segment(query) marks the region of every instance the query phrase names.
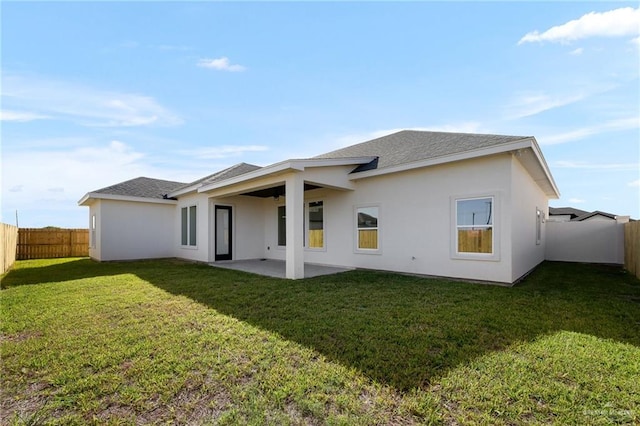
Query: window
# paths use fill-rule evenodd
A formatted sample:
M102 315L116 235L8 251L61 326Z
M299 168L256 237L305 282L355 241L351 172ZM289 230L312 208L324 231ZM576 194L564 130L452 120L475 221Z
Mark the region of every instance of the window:
M314 202L308 202L308 247L314 249L319 249L324 248L324 228L323 205L323 201L318 201Z
M278 246L286 246L286 206L278 206L277 211L278 217L277 221L278 231Z
M90 243L90 247L95 249L96 245L96 216L95 214L91 216L91 226Z
M377 206L370 206L368 207L360 207L356 208L357 232L357 244L356 246L358 250L379 250L379 227L378 229L379 209Z
M540 209L536 208L536 245L540 245L541 243L542 232L541 227L542 229L542 224L544 221L544 214Z
M493 197L488 197L484 198L462 199L456 200L456 245L458 253L469 253L490 254L494 254L493 245L493 207L494 201Z
M196 246L197 242L196 238L197 234L196 230L197 216L197 208L194 204L194 206L184 207L181 210L181 245L186 246Z

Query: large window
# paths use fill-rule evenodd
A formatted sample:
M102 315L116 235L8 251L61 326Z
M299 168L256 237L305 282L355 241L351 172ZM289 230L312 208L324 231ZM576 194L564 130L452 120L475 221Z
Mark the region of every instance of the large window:
M277 220L278 228L278 246L286 246L286 206L278 206L277 211L278 216Z
M196 246L197 242L196 236L197 234L196 230L197 216L197 208L194 204L194 206L184 207L181 210L181 244L184 246Z
M324 201L308 202L308 243L307 247L314 249L319 249L324 248L324 225L323 202Z
M493 197L482 198L460 199L456 200L456 245L458 253L469 253L490 254L494 254L494 234L493 230L494 206L494 201Z
M358 250L379 250L379 208L376 206L369 206L367 207L356 207L357 233L357 244L356 246Z

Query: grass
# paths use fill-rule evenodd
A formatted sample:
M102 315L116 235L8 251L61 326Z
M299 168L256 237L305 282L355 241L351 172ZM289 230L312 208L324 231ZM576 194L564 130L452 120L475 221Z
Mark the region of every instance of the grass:
M640 281L615 267L545 262L519 286L507 288L359 270L301 281L280 280L173 260L97 264L85 259L21 261L2 279L1 308L2 392L0 424L140 424L145 423L216 424L634 424L640 420Z

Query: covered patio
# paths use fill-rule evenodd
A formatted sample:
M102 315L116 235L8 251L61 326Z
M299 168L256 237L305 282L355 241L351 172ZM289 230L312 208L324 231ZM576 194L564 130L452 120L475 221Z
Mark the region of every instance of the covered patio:
M286 278L286 262L282 260L264 259L249 259L251 260L223 261L219 261L214 263L210 263L211 266L225 269L229 269L252 273L277 278ZM353 270L353 268L344 268L308 263L304 263L304 278L310 278L319 276L330 275Z

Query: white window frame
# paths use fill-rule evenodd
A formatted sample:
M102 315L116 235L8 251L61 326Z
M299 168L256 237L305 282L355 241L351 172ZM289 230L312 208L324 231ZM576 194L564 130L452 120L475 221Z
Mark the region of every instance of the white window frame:
M313 199L305 201L304 210L305 210L304 214L305 226L304 224L305 234L305 238L304 242L305 250L312 251L326 251L327 231L327 224L325 212L326 203L324 199ZM309 242L310 238L310 204L321 202L323 207L323 236L322 247L311 247Z
M500 237L501 233L500 226L500 194L497 192L475 194L451 196L451 234L450 257L454 259L469 260L496 261L500 261ZM458 226L457 217L458 202L461 201L482 200L480 199L491 199L491 222L490 226L492 230L492 253L485 253L463 252L458 251L458 228L470 227L466 225ZM485 225L477 225L484 228L489 226Z
M544 213L541 209L536 207L536 245L541 245L542 241L542 225L545 221L545 217Z
M198 224L197 226L198 218L198 212L199 208L197 203L193 204L185 205L180 207L180 217L179 221L180 225L180 244L182 248L187 249L198 249ZM183 212L186 208L186 244L183 243ZM195 207L195 216L194 221L192 221L191 214L191 209ZM192 225L193 227L193 233L196 241L192 244Z
M283 250L286 249L286 204L285 205L284 203L276 205L276 247ZM285 236L285 243L284 245L280 245L279 236L280 238L280 214L279 212L280 208L284 208L285 212L285 220L284 224L285 230L284 228Z
M354 234L354 252L358 254L382 254L382 209L380 203L372 203L370 204L361 204L353 206ZM377 229L377 249L360 248L359 243L359 232L360 228L358 226L358 213L359 209L364 209L367 208L377 208L377 228L362 228L368 230Z
M90 248L96 249L96 242L97 234L96 236L97 230L97 218L95 213L91 215L91 220L90 227L91 231L90 238Z

